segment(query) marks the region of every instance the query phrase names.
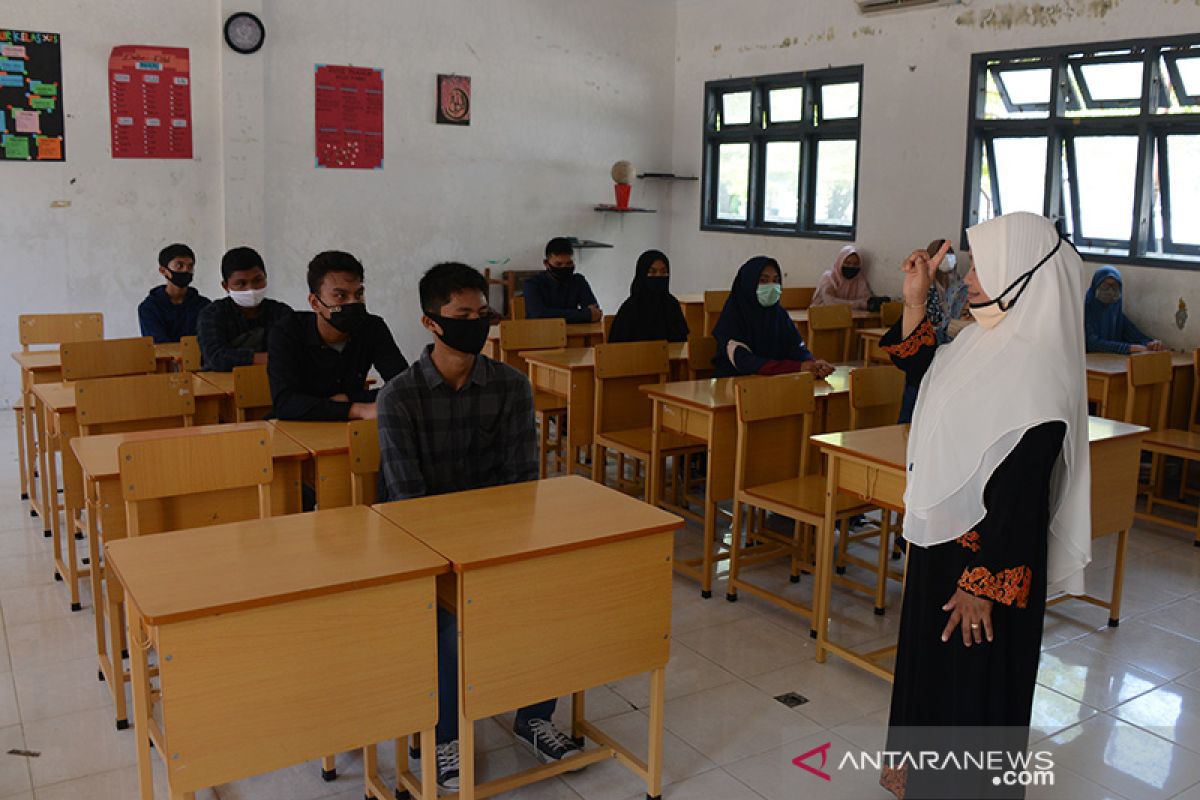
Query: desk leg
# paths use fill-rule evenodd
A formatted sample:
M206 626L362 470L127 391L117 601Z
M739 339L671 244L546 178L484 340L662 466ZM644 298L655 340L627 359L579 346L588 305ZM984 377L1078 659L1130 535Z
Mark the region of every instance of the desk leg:
M592 370L571 370L567 401L567 434L566 441L568 466L565 475L575 475L579 449L586 449L590 452L593 437L594 415L594 382ZM593 466L598 459L593 452Z
M827 479L825 517L823 526L818 532L817 553L814 566L815 573L813 607L816 638L816 662L825 663L828 625L828 607L831 582L832 558L832 544L836 519L836 504L840 467L840 458L835 454L830 454L828 461L829 473Z
M647 768L647 798L662 798L663 739L665 698L665 667L660 667L651 673Z
M36 421L35 423L36 408L34 402L35 398L30 387L33 382L32 374L26 370L23 375L25 385L23 401L24 402L23 425L25 445L24 451L27 480L27 498L31 504L30 515L34 517L38 516L36 509L37 497L37 453L38 445L35 435Z
M347 506L350 504L350 477L348 452L316 456L315 473L315 486L318 508L322 510Z
M21 500L27 500L29 491L28 486L29 483L26 466L26 458L25 425L24 420L26 412L23 405L15 409L16 419L16 432L20 486L20 494Z
M47 464L53 457L48 439L48 433L45 422L45 416L43 410L38 406L36 397L32 400L35 404L34 412L36 432L38 443L37 447L38 459L39 494L38 503L39 512L42 517L44 537L49 538L54 536L55 525L53 519L56 515L57 498L50 495L50 488Z
M149 732L150 706L151 701L147 652L150 644L134 604L128 604L127 609L130 634L130 656L132 676L131 683L135 720L135 735L138 771L139 793L140 800L153 800L154 794ZM115 619L114 626L119 625L120 621ZM118 676L114 682L122 682Z
M86 500L86 515L87 519L86 530L89 550L92 555L89 576L92 595L97 652L102 667L107 654L104 618L104 599L102 587L102 573L98 529L99 501L91 496L95 486L89 483L86 489L89 495Z
M1118 541L1112 588L1109 607L1110 613L1108 623L1109 627L1119 627L1123 587L1128 530L1123 530L1118 533Z
M662 430L663 406L658 400L652 400L651 453L647 471L646 502L651 505L657 506L662 498L663 469L664 465L661 453L660 434Z
M1112 381L1110 377L1106 377L1102 379L1103 386L1101 399L1098 410L1100 417L1109 419L1109 405L1111 394L1111 385Z
M460 687L459 737L460 779L459 800L475 800L476 794L474 722L466 717L462 710L465 700L464 691ZM425 762L436 764L436 746L426 753L424 741L422 742L423 756L423 773Z

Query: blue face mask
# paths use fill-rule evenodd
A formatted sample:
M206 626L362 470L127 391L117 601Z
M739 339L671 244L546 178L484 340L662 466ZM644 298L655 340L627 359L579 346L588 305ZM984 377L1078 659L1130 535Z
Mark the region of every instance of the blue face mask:
M757 286L756 293L759 304L764 307L770 307L778 303L781 298L782 292L782 284L774 283L767 284L760 284Z

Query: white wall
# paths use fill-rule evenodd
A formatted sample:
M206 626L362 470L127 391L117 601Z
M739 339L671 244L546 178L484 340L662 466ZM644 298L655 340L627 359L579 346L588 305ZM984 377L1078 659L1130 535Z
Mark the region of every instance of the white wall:
M852 0L741 0L734 15L722 0L679 0L677 14L674 161L680 169L700 170L702 155L703 84L708 80L859 64L865 66L857 241L873 258L872 286L880 293L898 294L900 283L898 265L909 252L940 236L957 241L961 225L970 57L976 52L1200 32L1200 4L1173 0L1060 0L1016 1L972 0L964 6L912 10L864 17ZM670 246L676 286L691 291L728 285L736 268L749 257L763 252L779 258L792 285L811 285L831 264L842 242L699 231L700 187L693 185L678 191L672 209ZM1200 345L1200 281L1193 272L1123 266L1127 290L1126 309L1141 327L1176 348ZM1175 328L1173 319L1180 296L1186 299L1193 319L1182 333Z

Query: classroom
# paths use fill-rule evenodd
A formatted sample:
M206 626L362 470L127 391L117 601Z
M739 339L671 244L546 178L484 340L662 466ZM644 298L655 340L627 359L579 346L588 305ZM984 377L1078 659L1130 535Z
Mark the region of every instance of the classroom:
M347 0L127 0L121 3L0 3L0 339L9 356L0 391L0 800L635 800L1200 799L1200 333L1200 6L1189 0Z

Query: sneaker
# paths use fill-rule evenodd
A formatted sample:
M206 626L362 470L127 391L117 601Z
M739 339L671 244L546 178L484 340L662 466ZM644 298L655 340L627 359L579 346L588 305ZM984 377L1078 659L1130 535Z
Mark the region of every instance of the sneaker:
M543 719L532 719L523 723L519 718L514 725L514 734L533 750L534 754L544 763L550 763L579 754L581 750L578 742L557 729L551 720Z
M438 744L436 748L437 768L437 783L439 788L444 790L455 791L459 790L459 780L460 764L458 739L444 744Z

